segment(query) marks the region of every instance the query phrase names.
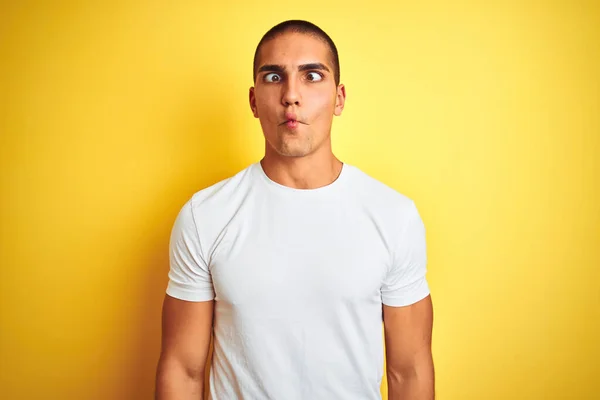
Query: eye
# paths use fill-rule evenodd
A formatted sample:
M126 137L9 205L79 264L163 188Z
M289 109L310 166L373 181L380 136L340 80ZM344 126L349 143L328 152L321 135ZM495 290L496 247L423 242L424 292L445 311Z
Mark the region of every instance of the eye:
M279 74L275 73L269 73L264 76L264 81L269 82L277 82L281 81L281 77Z
M307 75L307 80L311 82L314 82L321 81L323 78L322 74L321 74L317 72L309 72Z

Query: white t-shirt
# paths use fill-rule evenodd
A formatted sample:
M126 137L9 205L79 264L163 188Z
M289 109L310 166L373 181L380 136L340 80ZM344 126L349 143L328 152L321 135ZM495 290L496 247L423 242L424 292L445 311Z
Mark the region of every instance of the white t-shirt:
M412 200L367 175L354 166L344 164L340 175L332 184L316 189L294 189L271 181L257 162L229 178L196 193L185 203L175 221L170 238L170 268L167 295L189 301L215 300L214 349L210 379L210 398L216 400L337 400L381 399L380 386L383 374L382 304L403 307L427 297L425 228Z

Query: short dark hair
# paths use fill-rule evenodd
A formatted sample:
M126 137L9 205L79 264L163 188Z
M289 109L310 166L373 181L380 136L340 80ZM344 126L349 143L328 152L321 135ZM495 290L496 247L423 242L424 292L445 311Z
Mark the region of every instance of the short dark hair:
M331 55L331 61L334 71L334 77L336 85L339 85L340 79L340 71L338 51L333 41L328 34L316 25L310 22L303 20L288 20L278 24L273 27L266 33L264 35L258 44L254 54L253 69L253 82L255 82L258 68L258 56L260 49L264 43L273 39L283 34L288 32L305 34L310 35L323 41L329 48Z

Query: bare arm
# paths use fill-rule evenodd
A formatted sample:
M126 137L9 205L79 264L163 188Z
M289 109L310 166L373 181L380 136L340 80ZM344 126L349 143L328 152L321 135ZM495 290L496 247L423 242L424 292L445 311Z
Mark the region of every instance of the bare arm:
M156 378L156 400L201 400L204 395L204 388L205 368L207 361L212 330L214 301L193 302L180 300L165 294L162 318L162 343Z
M383 306L385 333L387 373L388 385L388 400L434 400L434 369L431 348L431 342L433 319L433 311L431 297L427 297L409 306L397 307Z

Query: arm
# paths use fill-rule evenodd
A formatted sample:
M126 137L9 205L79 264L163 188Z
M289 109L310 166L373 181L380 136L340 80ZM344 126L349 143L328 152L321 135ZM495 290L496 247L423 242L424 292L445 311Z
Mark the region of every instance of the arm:
M190 199L182 208L175 221L171 234L169 248L170 267L168 284L162 310L162 339L161 350L156 377L156 400L185 400L190 399L199 400L203 398L204 390L204 378L208 356L213 324L214 302L214 290L209 266L206 260L195 221L194 208Z
M434 400L434 369L431 348L431 342L433 318L433 314L431 296L427 297L411 305L401 307L383 306L388 388L388 400Z
M162 319L162 343L156 378L156 400L180 400L189 399L199 400L203 398L204 392L205 367L207 363L212 327L214 301L207 301L195 302L182 300L166 295L164 301Z

